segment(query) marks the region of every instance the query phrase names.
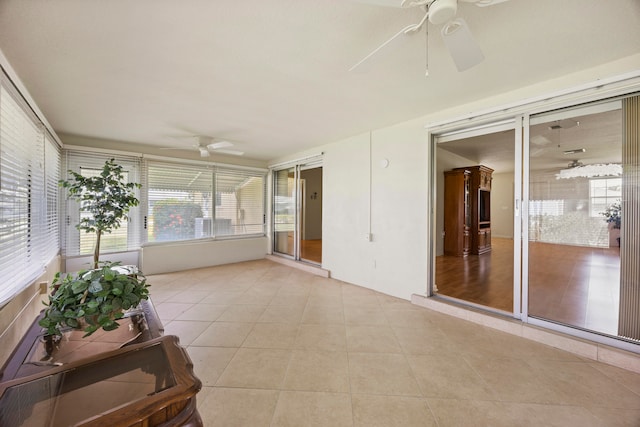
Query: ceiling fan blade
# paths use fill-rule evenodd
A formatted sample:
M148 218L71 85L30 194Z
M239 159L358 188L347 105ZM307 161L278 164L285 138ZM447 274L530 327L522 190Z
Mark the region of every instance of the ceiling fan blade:
M453 59L458 71L464 71L478 64L484 60L484 56L479 46L471 33L469 28L466 23L462 18L457 18L444 26L441 31L444 42Z
M376 54L382 50L392 50L393 46L396 46L400 44L399 42L405 38L401 36L408 36L408 31L412 30L416 26L413 24L404 28L390 38L375 49L354 65L348 71L353 71L357 69L361 72L365 72L368 71L368 66L372 57Z
M508 1L509 0L459 0L468 3L472 3L479 7L485 7L490 6Z
M356 2L361 3L379 6L390 7L395 7L399 8L402 7L402 0L355 0Z
M406 8L422 6L427 5L434 0L354 0L360 3L387 7Z
M214 142L207 145L207 148L214 150L217 150L223 148L232 147L234 144L232 142L226 141L222 141Z
M217 149L216 148L215 153L219 153L233 155L240 156L244 155L244 152L236 150L221 149Z

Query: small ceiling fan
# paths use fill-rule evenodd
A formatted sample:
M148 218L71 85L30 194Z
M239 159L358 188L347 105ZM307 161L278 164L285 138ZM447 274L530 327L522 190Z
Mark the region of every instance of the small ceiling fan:
M484 60L484 56L479 46L473 37L468 26L462 17L456 17L458 10L458 2L471 3L480 7L484 7L508 1L509 0L357 0L357 1L376 5L406 8L415 7L424 7L425 15L418 23L409 25L401 30L362 59L349 69L349 72L361 67L382 49L390 47L393 41L398 39L405 35L411 35L427 27L428 23L442 27L440 31L444 42L453 59L458 71L464 71L478 64ZM429 74L428 65L425 74Z
M176 147L160 148L163 150L195 150L199 151L201 157L209 157L212 152L240 156L244 154L242 151L231 149L235 144L232 142L207 136L196 136L197 142L188 147Z

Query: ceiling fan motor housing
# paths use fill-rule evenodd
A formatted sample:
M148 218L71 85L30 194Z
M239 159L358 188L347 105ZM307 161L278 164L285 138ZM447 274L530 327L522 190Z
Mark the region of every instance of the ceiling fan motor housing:
M429 7L429 20L432 24L437 25L441 25L449 21L454 18L457 12L457 0L435 0Z

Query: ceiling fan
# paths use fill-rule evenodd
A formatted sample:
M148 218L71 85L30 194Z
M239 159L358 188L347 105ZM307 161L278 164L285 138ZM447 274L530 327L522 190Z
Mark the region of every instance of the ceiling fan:
M196 136L197 142L188 147L176 147L160 148L163 150L195 150L199 151L201 157L209 157L212 152L240 156L244 154L242 151L231 149L235 144L232 142L207 136Z
M509 0L357 0L361 2L378 5L407 8L414 7L424 7L425 15L418 23L409 25L401 30L374 50L348 70L352 71L362 66L372 57L382 49L390 47L393 41L398 39L405 35L411 35L427 27L428 23L442 27L440 31L444 42L453 59L458 71L464 71L478 64L484 60L484 55L472 35L468 26L462 17L457 17L458 2L471 3L480 7L484 7L508 1ZM425 74L429 74L428 65Z

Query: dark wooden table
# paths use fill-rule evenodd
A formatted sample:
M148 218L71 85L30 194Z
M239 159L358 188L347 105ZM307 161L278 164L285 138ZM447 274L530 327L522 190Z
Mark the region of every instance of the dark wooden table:
M175 336L162 336L163 328L151 302L145 302L137 316L132 316L124 320L119 328L110 332L97 332L88 339L82 338L83 332L71 330L66 332L60 343L51 353L47 352L42 328L35 321L4 367L0 379L0 426L126 426L147 427L164 425L181 426L203 426L196 408L196 395L202 384L193 373L193 364Z

